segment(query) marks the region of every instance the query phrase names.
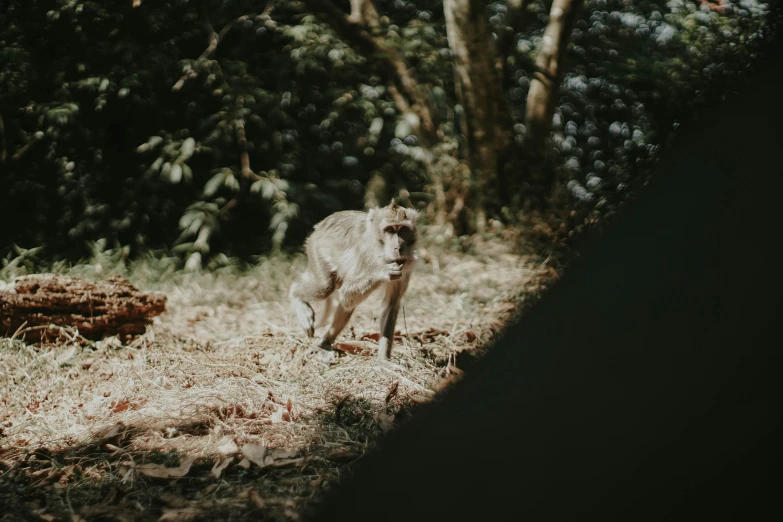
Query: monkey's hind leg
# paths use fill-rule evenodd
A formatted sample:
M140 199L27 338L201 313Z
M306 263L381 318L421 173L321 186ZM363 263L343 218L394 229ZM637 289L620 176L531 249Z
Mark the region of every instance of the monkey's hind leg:
M345 327L349 321L353 313L353 309L347 310L338 302L335 307L334 314L331 325L322 338L320 343L320 347L326 349L331 349L333 343L337 337Z
M299 295L298 288L298 284L295 282L291 287L289 294L290 300L296 314L299 325L305 332L308 337L313 337L314 331L315 314L314 311L309 303L297 297Z
M326 298L331 294L334 288L334 280L330 277L326 279L323 283L319 284L309 270L304 272L300 278L292 284L289 294L290 300L297 316L297 321L306 333L308 337L313 337L315 328L315 313L309 302Z

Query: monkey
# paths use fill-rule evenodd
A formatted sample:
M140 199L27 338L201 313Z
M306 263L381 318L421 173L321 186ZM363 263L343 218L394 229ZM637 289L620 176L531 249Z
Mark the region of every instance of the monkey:
M389 205L364 211L340 211L332 214L315 225L313 231L304 243L308 262L307 268L290 287L289 296L299 324L309 338L313 337L316 326L315 315L311 302L325 300L324 313L318 325L323 325L331 312L332 322L317 345L322 349L332 351L332 344L348 323L356 307L378 288L384 287L385 291L380 319L380 332L378 354L380 360L390 360L396 321L401 300L408 287L416 257L417 229L417 211L399 206L393 199Z

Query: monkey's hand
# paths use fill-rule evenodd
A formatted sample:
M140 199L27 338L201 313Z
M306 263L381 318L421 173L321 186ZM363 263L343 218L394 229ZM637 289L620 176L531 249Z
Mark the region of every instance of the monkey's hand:
M400 279L402 277L402 273L403 265L397 262L393 262L386 265L388 278L392 281Z

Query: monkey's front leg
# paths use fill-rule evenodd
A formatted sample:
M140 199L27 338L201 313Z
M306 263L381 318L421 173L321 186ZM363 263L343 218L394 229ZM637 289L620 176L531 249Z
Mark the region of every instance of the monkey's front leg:
M402 265L395 263L390 263L380 267L373 273L367 274L345 282L338 292L338 302L345 310L352 310L357 306L373 291L381 284L396 280L402 278Z
M379 359L383 360L387 360L391 358L391 350L393 343L395 328L402 297L406 290L410 279L410 273L405 273L400 281L393 281L387 284L380 321L380 334L378 354Z
M401 297L398 283L389 283L386 290L386 294L380 319L380 335L378 353L378 357L383 360L391 359L391 350L393 342L395 328Z

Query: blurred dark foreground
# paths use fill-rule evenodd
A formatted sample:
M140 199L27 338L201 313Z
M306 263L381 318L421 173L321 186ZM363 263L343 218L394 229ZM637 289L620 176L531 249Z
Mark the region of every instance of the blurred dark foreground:
M421 416L389 437L321 507L314 520L574 520L585 516L629 520L681 519L685 520L781 518L783 506L775 500L781 489L781 358L779 326L783 289L779 258L771 253L778 248L783 187L783 106L778 95L783 72L783 52L771 49L772 54L748 87L700 122L691 123L658 166L657 176L644 196L618 225L580 250L584 254L555 288L514 327L473 373Z

